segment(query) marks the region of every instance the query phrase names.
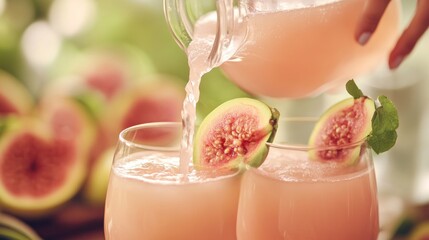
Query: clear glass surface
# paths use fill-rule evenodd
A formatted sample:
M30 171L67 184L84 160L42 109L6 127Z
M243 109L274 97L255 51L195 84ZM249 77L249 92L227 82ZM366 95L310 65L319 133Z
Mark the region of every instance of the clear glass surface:
M243 171L219 169L194 169L191 163L186 174L180 173L179 162L179 143L181 136L181 123L150 123L132 127L123 131L120 135L110 177L105 210L105 239L232 239L246 240L259 239L357 239L377 239L379 229L377 188L371 151L364 139L341 147L316 148L308 145L308 139L316 120L312 118L289 118L280 120L275 142L269 144L270 150L265 162L258 168L248 168ZM328 151L350 154L354 152L353 163L346 164L338 161L323 162L310 159L311 155Z
M149 123L125 129L120 135L110 176L105 211L105 237L109 240L115 239L139 240L143 239L160 240L170 239L183 240L195 239L232 240L236 239L236 231L235 227L241 174L237 171L209 169L196 171L191 164L186 174L180 173L179 162L179 142L181 138L181 123Z
M304 240L313 239L347 240L377 239L379 228L377 192L376 182L371 151L364 140L342 146L335 146L320 148L309 146L308 140L315 123L314 119L307 118L287 119L280 122L278 133L274 143L270 144L270 151L264 163L258 168L251 168L243 174L241 186L237 225L237 235L239 240L284 239ZM349 155L354 162L349 164L338 161L315 161L313 156L328 152Z

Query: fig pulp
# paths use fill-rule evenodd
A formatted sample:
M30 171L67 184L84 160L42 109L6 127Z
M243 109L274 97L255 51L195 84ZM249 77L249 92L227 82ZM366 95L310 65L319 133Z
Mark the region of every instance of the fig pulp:
M358 158L360 151L360 147L353 146L353 144L362 140L370 134L372 129L371 121L375 110L375 104L373 100L367 97L361 97L356 99L352 98L346 99L329 108L321 117L317 123L310 137L309 145L321 150L310 151L310 158L315 160L324 161L334 161L343 162L347 164L353 164Z
M231 168L237 168L243 163L253 167L257 167L261 165L265 159L268 153L268 149L267 142L272 142L277 128L277 123L279 116L279 112L275 109L257 100L248 98L238 98L223 103L210 113L202 122L196 134L195 141L193 161L195 166L199 168L212 167L220 168L224 167Z
M170 76L156 75L151 81L145 84L139 85L128 91L118 95L117 98L113 99L109 109L106 113L105 119L107 119L105 126L108 130L110 136L117 136L124 129L139 124L153 122L176 122L181 120L181 113L184 96L184 91L178 87ZM176 137L168 133L160 133L157 131L145 131L145 134L139 134L137 138L140 143L151 144L159 144L170 141Z
M91 148L94 144L96 139L96 134L95 125L89 115L79 103L70 98L58 96L53 97L49 96L45 96L39 103L39 118L51 128L55 138L63 140L75 145L78 152L79 158L81 158L85 161L88 159Z
M26 123L17 130L7 132L2 138L0 145L0 204L6 210L19 216L31 218L45 216L70 199L77 193L84 179L85 173L85 166L84 161L77 159L77 152L74 145L69 144L69 142L61 139L54 138L48 129L44 129L42 125Z

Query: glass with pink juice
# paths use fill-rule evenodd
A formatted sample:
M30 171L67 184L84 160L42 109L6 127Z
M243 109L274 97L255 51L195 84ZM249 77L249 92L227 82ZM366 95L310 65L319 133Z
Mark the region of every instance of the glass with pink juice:
M179 167L180 155L179 145L182 134L180 123L150 123L129 128L123 131L120 135L110 176L105 211L105 237L109 240L117 239L138 240L144 239L157 240L173 239L178 240L200 239L227 240L236 240L236 220L241 173L237 171L217 169L197 170L190 164L185 172Z
M314 127L315 121L308 119L288 119L279 122L279 127L275 142L271 144L269 155L263 164L258 168L250 169L244 173L242 180L237 223L237 235L239 240L289 239L298 240L320 239L339 240L373 240L377 239L379 228L377 193L373 162L370 148L366 144L364 140L340 147L333 147L322 149L311 147L307 144L309 135ZM357 157L355 163L347 164L335 161L329 161L323 162L309 159L311 155L318 151L329 151L340 153L356 149Z
M369 71L387 60L388 54L396 41L399 28L400 0L391 1L375 32L368 43L363 47L354 40L354 32L365 5L366 0L204 0L164 0L166 18L177 42L186 52L190 59L200 56L208 56L211 68L220 66L229 79L245 90L255 95L279 98L301 98L316 95L330 88L341 86L347 80Z

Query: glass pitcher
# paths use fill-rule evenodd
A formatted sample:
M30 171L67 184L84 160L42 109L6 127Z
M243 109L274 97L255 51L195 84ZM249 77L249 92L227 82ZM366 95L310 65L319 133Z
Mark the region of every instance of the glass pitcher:
M227 77L243 89L255 95L279 98L301 98L315 95L368 71L383 62L387 62L388 53L395 42L399 28L400 0L395 0L390 3L376 31L365 46L360 46L354 39L354 30L363 10L366 1L359 0L199 0L164 0L164 9L166 18L176 41L189 57L200 54L201 49L191 47L193 42L203 42L208 43L207 57L208 65L212 67L220 66Z

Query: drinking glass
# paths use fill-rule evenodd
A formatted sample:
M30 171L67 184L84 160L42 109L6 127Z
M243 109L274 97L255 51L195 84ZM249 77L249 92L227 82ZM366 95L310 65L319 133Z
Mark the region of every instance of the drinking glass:
M134 126L124 130L120 134L109 181L105 212L105 239L120 239L135 240L148 239L152 240L181 239L187 240L194 239L232 240L236 239L236 220L241 172L221 169L200 169L196 171L190 163L187 173L181 172L179 166L179 145L182 134L181 123L150 123Z
M220 66L228 78L246 91L259 96L282 98L300 98L317 95L329 88L333 88L358 75L368 71L385 61L397 38L399 28L400 0L391 1L370 41L363 47L354 40L354 32L365 5L365 0L203 0L164 0L165 15L176 42L187 54L190 60L203 55L211 68Z
M313 239L348 240L376 240L379 228L377 192L376 181L371 150L363 139L346 145L321 148L311 147L307 142L315 123L314 119L308 118L288 118L279 122L278 135L273 143L269 144L270 148L269 153L264 163L258 168L251 168L243 174L238 210L237 229L238 240L284 239L303 240ZM334 154L355 155L354 162L324 161L310 160L313 155L327 152Z

